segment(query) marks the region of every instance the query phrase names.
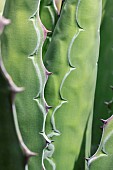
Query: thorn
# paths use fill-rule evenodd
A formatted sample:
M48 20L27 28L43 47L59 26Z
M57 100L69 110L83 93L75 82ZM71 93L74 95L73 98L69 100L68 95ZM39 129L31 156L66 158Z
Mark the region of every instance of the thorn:
M21 92L25 89L23 88L22 88L16 87L16 88L13 86L11 86L10 89L12 91L11 96L12 103L14 103L16 94Z
M63 97L62 96L61 92L59 93L61 101L67 102L67 100Z
M52 31L51 30L47 30L46 28L47 33L52 33Z
M47 30L45 26L43 24L40 18L39 16L39 21L42 27L44 35L44 42L46 38L48 33L53 32L48 30Z
M38 101L36 100L39 98L35 97L33 99L34 101Z
M110 86L111 90L113 90L113 86L112 85Z
M10 87L10 89L14 94L17 93L23 92L25 89L22 87L18 87L14 85Z
M45 105L47 106L44 108L46 108L46 112L49 112L47 111L53 107L51 106Z
M29 59L33 60L34 56L35 55L29 55L28 58Z
M30 158L34 156L37 156L39 154L32 152L30 152L30 155L26 156L25 157L25 165L27 165Z
M70 71L72 71L76 69L74 66L70 68Z
M82 28L76 19L76 21L77 25L80 30L84 30L83 27Z
M103 154L107 155L107 153L102 147L102 150L101 150Z
M30 157L35 156L38 154L36 153L35 153L29 150L26 145L22 142L21 141L21 146L24 153L26 157Z
M34 16L32 16L28 19L30 20L34 19Z
M37 156L37 153L30 151L27 147L23 142L24 141L21 141L21 145L23 152L25 155L25 165L26 165L31 157L36 156Z
M2 34L5 24L6 25L10 24L12 22L10 20L5 18L2 16L0 16L0 34Z
M44 35L44 42L46 38L48 33L51 33L52 31L47 30L43 24L41 23L43 29Z
M101 119L99 119L103 122L101 123L107 124L107 120Z
M42 131L40 132L38 133L42 135L45 133Z
M46 106L47 109L51 109L53 107L51 106Z
M62 101L64 101L64 103L68 102L65 98L61 98Z
M42 98L40 97L40 93L38 93L36 97L32 98L35 100Z
M109 104L110 103L106 101L106 102L103 103L108 106Z
M90 159L91 158L86 158L84 159L88 162Z
M48 144L52 143L50 139L46 136L45 132L41 131L39 134L43 136L46 141L47 145Z
M8 88L10 92L12 103L14 103L15 97L16 94L21 92L25 89L22 87L20 87L16 86L11 77L7 72L5 68L1 58L0 59L0 70L2 73L8 84Z
M37 15L37 11L28 19L32 21Z
M70 65L71 69L74 69L72 70L76 69L75 66L73 66L69 61L69 67Z
M37 55L37 49L36 51L31 54L30 54L28 58L31 58Z
M46 75L48 75L48 76L53 74L53 73L46 70Z
M55 133L60 135L62 133L58 130L54 130L53 128L54 132Z
M111 104L112 106L113 102L112 100L108 102L106 101L105 100L104 104L107 105L108 109L111 109Z
M48 141L46 141L47 146L48 145L56 141L52 140L51 139L51 143Z
M38 154L34 152L29 151L28 155L27 155L29 158L33 156L37 156Z

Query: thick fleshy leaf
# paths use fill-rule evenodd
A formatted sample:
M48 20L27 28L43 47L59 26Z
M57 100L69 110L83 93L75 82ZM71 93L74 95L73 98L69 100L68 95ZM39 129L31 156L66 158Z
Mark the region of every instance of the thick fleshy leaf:
M39 133L42 129L43 123L43 115L40 110L35 100L33 98L37 96L40 86L39 88L39 83L38 76L33 65L32 61L29 57L34 51L37 45L38 38L37 35L36 31L30 18L31 17L36 13L39 1L35 0L34 1L26 0L17 0L15 1L11 0L7 0L4 12L4 14L6 17L11 19L11 23L9 27L6 28L2 37L2 52L4 64L6 68L10 74L16 84L25 88L24 92L22 94L18 94L16 97L16 105L17 115L22 136L25 143L29 149L39 154L38 155L38 156L32 158L29 162L29 170L31 169L34 170L38 168L38 169L42 169L42 152L45 144L45 140L43 138Z
M112 170L113 168L113 147L112 149L113 141L113 117L112 115L109 119L105 120L102 119L103 124L104 122L103 128L103 132L101 141L99 147L97 151L92 157L88 159L88 164L89 170L101 170L99 169L106 170Z
M64 5L56 26L50 22L51 18L48 14L48 10L44 10L48 1L33 0L32 2L29 0L7 0L4 12L4 15L12 20L12 24L6 29L2 37L2 51L4 64L14 81L17 85L25 87L25 91L20 95L19 93L16 99L16 105L20 129L25 143L33 152L38 152L38 156L31 159L29 163L29 170L46 169L53 170L57 169L62 170L66 169L70 170L79 168L80 169L85 169L85 162L84 157L89 156L90 150L92 115L94 96L97 72L97 65L99 49L99 32L101 17L101 11L102 1L96 0L97 1L85 0L67 0ZM43 48L47 38L48 28L55 29L49 47ZM44 18L45 14L47 14L48 22ZM40 18L41 14L42 18L43 23ZM40 6L40 2L42 2L42 6ZM42 9L42 13L41 13L40 9ZM44 64L43 61L43 56L44 57ZM52 142L53 139L56 142ZM45 64L47 68L43 65Z
M113 94L112 88L113 82L113 36L112 32L113 26L113 18L112 20L113 12L112 14L113 6L113 1L111 0L107 1L106 0L106 4L104 8L104 15L102 21L100 33L100 49L99 60L98 65L99 65L96 90L95 98L94 113L93 129L92 142L92 153L94 153L98 146L101 136L102 132L100 128L101 124L100 120L101 118L106 119L111 115L113 114L113 102L112 98ZM97 132L98 130L98 134Z
M16 129L17 123L15 119L16 117L16 113L14 113L14 98L15 94L21 91L21 88L18 88L13 82L11 78L7 72L3 64L1 54L1 46L0 48L0 168L3 170L16 170L14 169L21 170L25 170L25 156L23 152L22 151L21 144L20 146L18 135ZM4 18L5 17L0 17L0 32L2 33L4 26L8 24L10 22L9 20ZM0 38L1 40L1 35Z
M67 170L77 169L77 165L81 169L85 169L85 164L84 157L89 155L90 149L91 132L92 116L93 105L97 70L97 64L99 49L99 31L101 16L101 8L102 2L97 0L95 2L89 1L67 0L61 13L61 15L54 31L51 43L46 54L46 59L45 63L49 71L53 73L49 78L45 91L46 99L49 105L53 106L52 107L48 114L46 125L46 131L48 134L48 136L54 140L51 152L48 153L45 150L46 160L46 167L49 167L49 169L57 169L69 169ZM51 168L50 168L47 162L51 163ZM50 122L51 122L53 131L51 129ZM84 149L81 151L82 147ZM49 154L51 153L51 157Z

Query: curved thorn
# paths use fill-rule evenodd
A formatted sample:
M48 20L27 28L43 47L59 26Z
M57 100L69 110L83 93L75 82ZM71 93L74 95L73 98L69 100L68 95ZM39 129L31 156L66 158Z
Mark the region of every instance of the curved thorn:
M88 162L90 159L91 158L86 158L84 159Z
M111 84L110 88L113 90L113 86Z
M53 107L51 106L50 106L46 105L45 108L46 108L46 112L49 112L47 111Z
M102 123L107 124L107 120L101 119L100 119Z
M48 75L48 76L53 74L53 73L46 70L46 75Z

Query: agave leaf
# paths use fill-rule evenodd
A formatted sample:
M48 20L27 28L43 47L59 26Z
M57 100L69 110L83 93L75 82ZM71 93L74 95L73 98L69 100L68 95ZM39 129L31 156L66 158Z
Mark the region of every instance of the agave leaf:
M46 99L48 104L52 106L52 109L49 111L46 123L46 131L49 137L54 140L53 146L54 144L53 150L51 150L51 156L46 154L46 167L50 169L50 167L47 161L51 164L51 169L66 169L70 170L76 167L77 161L80 154L80 150L82 147L82 143L86 137L87 138L85 141L85 147L83 151L85 156L89 155L91 135L91 125L93 105L95 88L97 69L97 64L99 49L99 29L101 17L101 8L102 2L98 0L94 2L90 1L67 0L62 10L61 15L58 21L53 34L51 42L46 54L46 59L45 63L48 70L53 73L49 78L45 91ZM85 169L84 156L81 156L79 162L79 166L81 169ZM50 122L51 122L53 131L51 129Z
M59 1L53 0L41 0L40 5L40 17L42 22L45 27L49 32L48 33L45 41L43 47L42 56L43 54L43 60L46 60L45 57L46 52L51 41L51 38L55 27L58 20L60 16L61 10L63 8L63 4L62 0L57 0Z
M1 52L1 46L0 48L0 168L3 170L13 170L17 169L18 170L24 170L25 168L25 156L23 152L22 153L22 149L18 139L18 136L15 125L15 116L16 116L13 109L14 107L14 99L15 93L19 92L21 89L16 86L13 82L11 78L5 69L2 61ZM0 17L0 33L2 33L3 29L4 26L8 24L11 22L3 17ZM1 35L0 38L1 40Z
M49 0L42 0L40 4L40 17L42 22L47 29L51 31L54 29L56 21L57 21L58 15L55 10L54 4L53 1Z
M26 144L31 150L39 153L39 156L32 158L29 164L29 170L46 169L66 169L70 170L74 168L76 169L76 163L80 154L80 150L85 138L85 146L83 151L85 156L89 156L91 134L92 114L95 86L97 70L97 65L99 46L99 31L101 16L101 1L96 0L95 2L89 1L89 3L85 0L68 0L66 1L60 17L55 28L53 36L45 57L44 58L47 69L45 67L42 60L42 50L44 42L47 36L47 30L42 23L39 16L40 0L31 2L27 0L19 1L7 0L5 8L4 15L12 20L12 25L5 29L2 41L2 53L4 57L3 60L6 68L13 78L17 85L25 87L25 91L23 94L16 96L16 105L21 133ZM80 168L86 169L83 156L80 159ZM87 49L86 46L86 42L90 42ZM51 143L54 138L55 143ZM32 22L31 23L28 19L29 17ZM38 133L42 131L40 136ZM53 73L49 78L51 72ZM85 49L82 52L81 49Z
M50 73L46 69L43 64L42 57L43 45L47 35L48 30L45 27L40 19L39 12L46 6L49 1L41 4L41 9L40 6L40 0L38 1L35 0L33 3L26 1L16 1L16 8L13 9L14 4L13 1L10 2L7 0L6 5L4 12L4 15L10 17L12 21L12 25L6 30L3 36L2 46L2 50L3 56L8 56L3 58L6 67L14 79L17 84L25 87L25 92L20 96L16 97L16 105L20 127L21 132L24 140L27 146L32 150L39 153L40 156L32 159L29 164L30 169L40 168L38 169L44 168L42 156L43 156L43 150L45 142L50 142L47 137L45 133L45 129L46 113L49 108L44 98L44 90L47 79ZM43 11L47 13L46 18L48 20L49 17L47 11ZM48 28L50 25L50 21L46 24ZM51 23L51 29L54 24L55 23ZM15 37L11 36L11 35L15 34ZM44 14L42 13L42 19ZM40 130L42 132L39 134Z
M43 48L43 60L45 56L45 54L49 45L51 41L52 34L56 24L59 17L59 16L56 10L54 5L54 1L48 0L41 0L40 5L40 15L41 21L45 27L49 32L44 43Z
M101 42L100 45L100 50L99 59L98 66L99 64L98 76L97 81L95 98L94 113L93 131L92 140L92 153L94 153L98 146L101 136L102 132L100 128L100 131L99 129L101 125L100 120L101 118L106 119L111 115L113 114L113 107L112 97L113 95L112 88L109 87L113 85L113 48L113 36L112 32L113 24L112 15L112 11L113 1L111 0L107 1L106 0L106 4L104 10L105 11L101 26L100 37ZM98 130L98 134L97 132Z
M40 87L39 82L38 76L34 67L32 61L29 57L33 52L34 54L35 49L37 46L37 42L38 40L36 31L34 28L32 21L30 21L30 18L35 15L37 8L38 5L40 1L34 0L35 1L25 0L21 0L23 1L17 0L15 1L11 0L7 0L6 3L4 12L4 16L10 18L12 22L9 27L4 30L4 33L2 37L2 52L4 64L6 68L12 77L15 83L19 86L25 87L25 91L20 95L16 96L16 103L17 115L21 133L24 141L28 148L36 153L38 152L38 156L32 158L29 162L29 169L33 170L42 169L42 153L45 143L45 139L38 133L42 130L43 122L43 115L34 99L37 95Z
M103 127L103 132L101 141L97 151L96 152L92 157L88 159L88 164L89 170L101 170L99 169L108 170L112 170L113 168L113 160L112 162L113 155L113 151L112 147L113 141L113 116L110 117L110 118L106 120L102 120L104 124Z

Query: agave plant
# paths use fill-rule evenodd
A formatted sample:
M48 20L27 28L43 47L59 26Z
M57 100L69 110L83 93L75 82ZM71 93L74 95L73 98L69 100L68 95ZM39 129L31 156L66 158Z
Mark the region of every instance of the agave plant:
M97 140L95 133L98 130L99 120L103 116L97 114L97 109L101 114L100 110L105 109L98 102L106 103L110 116L112 108L112 98L109 102L107 96L111 96L110 92L105 92L110 84L112 88L112 62L107 60L107 55L111 55L112 39L112 26L110 32L108 27L112 21L108 19L112 17L112 0L108 2L100 0L90 1L92 0L31 0L5 0L0 8L1 15L0 20L0 39L1 43L0 66L0 129L0 166L2 170L89 170L100 170L101 167L105 170L112 170L112 154L111 149L113 141L112 136L113 130L113 118L105 114L106 120L102 119L104 123L103 128L103 133L99 147L96 153L91 158L91 146L95 152L102 133L98 134ZM106 46L104 38L106 33L110 38ZM93 136L92 134L92 126L93 113L94 113ZM111 66L106 67L106 61L111 62ZM99 62L98 68L98 57L100 57ZM106 80L110 80L106 85ZM91 145L91 139L93 137ZM96 87L96 96L95 94Z
M103 1L103 15L102 19L100 36L101 40L100 48L99 61L99 65L97 83L95 98L94 111L94 119L93 128L94 126L92 137L92 151L94 154L94 150L98 147L98 148L95 154L88 161L91 170L93 169L94 170L102 168L104 170L112 170L113 168L112 158L113 156L112 146L113 142L113 122L112 117L113 119L112 113L113 115L113 109L112 105L113 101L112 96L113 95L112 90L113 81L112 77L113 69L112 61L113 63L112 39L113 41L112 30L113 23L112 16L112 10L113 2L111 1ZM103 124L101 127L104 130L99 130L100 123L99 122L100 118ZM98 134L97 136L97 132L98 130ZM99 143L101 140L100 145ZM99 144L99 148L98 145L98 143ZM102 133L102 138L101 136Z

